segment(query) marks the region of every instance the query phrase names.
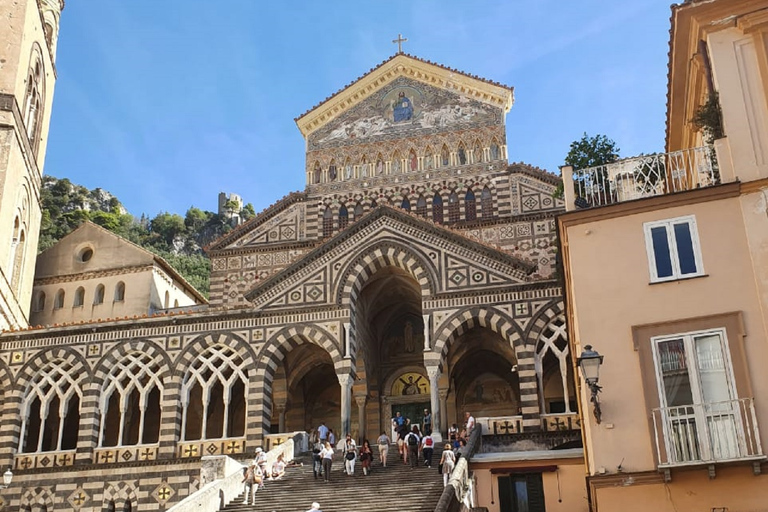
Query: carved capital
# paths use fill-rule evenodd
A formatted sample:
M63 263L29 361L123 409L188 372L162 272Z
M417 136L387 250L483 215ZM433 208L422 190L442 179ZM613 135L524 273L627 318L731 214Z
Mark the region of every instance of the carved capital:
M427 366L426 369L431 385L434 386L442 373L439 366Z
M274 405L275 405L275 408L278 413L281 413L285 411L287 405L287 401L276 401Z
M360 407L361 408L365 406L368 397L365 395L356 395L354 398L359 408Z
M446 400L447 398L448 390L442 390L442 389L437 391L441 400Z
M346 387L347 389L351 388L354 382L354 379L351 374L337 374L337 376L339 383L342 387L342 388Z

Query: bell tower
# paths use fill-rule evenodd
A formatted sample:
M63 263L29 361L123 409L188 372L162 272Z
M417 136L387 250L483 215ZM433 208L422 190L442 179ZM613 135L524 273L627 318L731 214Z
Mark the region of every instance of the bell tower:
M21 328L27 325L30 306L41 217L40 192L55 80L55 54L61 12L64 6L64 0L0 0L0 13L4 26L0 34L0 330Z

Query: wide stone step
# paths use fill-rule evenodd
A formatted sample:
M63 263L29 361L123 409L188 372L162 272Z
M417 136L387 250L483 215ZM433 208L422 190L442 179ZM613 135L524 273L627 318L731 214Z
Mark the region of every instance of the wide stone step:
M396 446L391 446L387 460L387 467L381 467L375 447L374 462L371 473L367 476L363 475L360 461L356 463L354 476L349 476L343 473L344 464L340 454L334 460L331 473L331 481L327 483L321 478L315 479L312 472L311 457L301 457L296 460L302 460L305 465L287 468L285 476L279 480L265 482L265 488L256 493L256 506L244 503L243 495L232 501L225 509L229 512L273 511L278 512L303 512L309 509L312 502L319 502L324 512L433 512L443 490L442 477L436 469L442 450L435 449L432 468L424 467L421 457L417 468L412 469L399 460Z

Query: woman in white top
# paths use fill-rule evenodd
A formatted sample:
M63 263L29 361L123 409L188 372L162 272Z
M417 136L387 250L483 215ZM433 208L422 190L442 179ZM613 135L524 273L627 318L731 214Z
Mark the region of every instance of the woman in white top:
M387 458L389 446L391 442L390 438L385 434L387 433L383 432L382 433L377 440L379 451L380 457L380 461L383 467L386 467Z
M330 442L326 442L325 447L321 450L320 454L322 461L322 466L324 479L326 483L329 482L332 463L333 453L333 449L331 446Z
M444 486L447 486L448 481L451 473L454 469L456 460L450 444L446 444L443 452L441 458L440 463L442 471Z
M353 476L354 474L355 464L357 456L356 449L357 449L355 441L352 439L350 434L347 434L345 441L341 444L341 450L344 456L345 470L348 476Z

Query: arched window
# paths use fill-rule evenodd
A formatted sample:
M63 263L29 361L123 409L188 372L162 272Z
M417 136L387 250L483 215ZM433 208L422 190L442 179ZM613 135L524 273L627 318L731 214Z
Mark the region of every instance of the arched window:
M500 147L497 141L494 139L491 144L490 149L491 160L497 160L501 158L501 154Z
M447 146L443 145L440 155L441 161L441 166L444 167L450 165L450 154Z
M80 418L80 405L82 398L82 392L78 385L79 375L74 372L67 361L55 360L46 364L31 382L21 405L22 426L19 451L25 453L71 450L76 448Z
M116 302L120 302L125 300L125 285L122 281L117 284L115 288L114 301Z
M375 169L375 175L379 176L384 174L384 170L385 168L383 156L382 156L380 152L377 156L376 164Z
M492 195L490 190L487 186L482 190L481 197L481 201L482 217L485 219L489 219L493 217L493 206Z
M313 170L313 183L318 185L321 181L321 167L319 163L320 162L315 162Z
M454 223L460 221L460 206L458 194L453 190L449 196L448 207L448 223Z
M37 312L41 312L45 310L46 295L44 291L38 291L35 295L33 302L33 311Z
M169 308L170 304L170 295L169 291L165 291L164 298L164 308L167 309Z
M459 165L463 165L467 163L467 153L465 148L463 144L461 144L458 149L457 156Z
M575 412L571 406L571 389L569 375L569 370L571 366L564 315L559 315L546 326L539 338L536 348L534 363L539 385L542 404L542 411L551 412L562 412L566 413ZM559 385L550 387L556 387L554 392L545 393L544 376L553 372L558 375Z
M352 173L353 175L353 167L349 158L347 158L345 162L344 169L344 180L349 180L353 178Z
M417 200L416 207L416 214L422 217L427 218L427 204L426 200L422 194Z
M40 131L42 120L44 88L44 75L41 54L39 47L35 46L31 57L24 102L23 112L23 116L27 134L30 143L35 153L39 145Z
M357 221L361 219L364 214L364 210L362 205L359 201L355 206L354 211L354 220Z
M83 287L78 287L75 293L73 304L73 307L81 307L84 305L85 291Z
M470 221L476 220L477 217L476 212L476 205L475 196L472 190L468 189L465 196L465 220Z
M25 232L23 227L19 218L17 217L14 223L14 230L11 248L12 260L12 272L11 285L14 290L17 290L20 284L25 252Z
M179 303L178 299L176 299L175 298L174 303L173 307L175 308L178 308L179 307Z
M327 206L323 215L322 228L322 234L324 238L330 237L333 233L333 215L330 206Z
M357 177L368 177L369 173L369 165L367 159L365 155L361 158L359 170L359 176Z
M410 202L408 198L407 197L403 197L401 204L401 208L406 211L410 212L411 208Z
M409 170L413 172L417 171L418 169L418 158L415 151L411 150L409 154Z
M434 156L432 148L428 145L425 151L424 162L424 170L430 170L434 168L434 159L433 161Z
M97 305L101 304L104 302L105 292L105 288L103 284L99 284L96 288L94 295L93 305Z
M113 366L105 382L100 401L100 412L101 420L99 446L125 446L157 443L159 438L163 384L159 376L161 356L152 357L145 353L135 352L127 355Z
M336 164L335 159L332 159L330 164L329 166L328 173L329 181L336 181L337 177L337 168Z
M444 220L443 203L442 197L436 192L433 198L432 205L432 219L435 223L442 224Z
M483 149L481 145L479 138L475 143L473 151L473 163L479 163L483 162L484 158Z
M181 387L181 400L183 411L182 426L183 440L214 439L225 437L238 437L245 434L246 401L248 380L246 365L241 356L231 348L223 345L217 345L207 349L193 364L185 376Z
M401 172L401 157L399 152L395 151L392 156L391 170L391 174L396 174Z
M65 295L65 293L63 289L59 289L56 294L53 308L56 309L60 309L64 307Z
M345 205L341 205L339 212L339 230L345 229L348 225L349 219L348 210Z

